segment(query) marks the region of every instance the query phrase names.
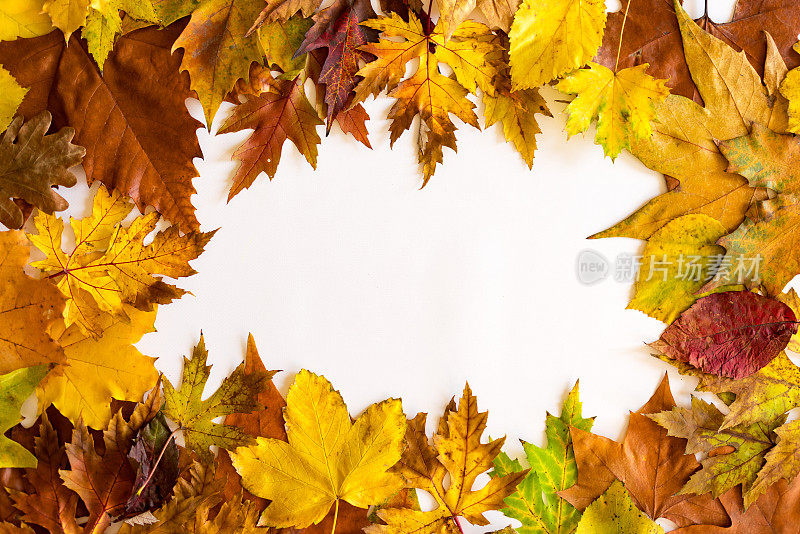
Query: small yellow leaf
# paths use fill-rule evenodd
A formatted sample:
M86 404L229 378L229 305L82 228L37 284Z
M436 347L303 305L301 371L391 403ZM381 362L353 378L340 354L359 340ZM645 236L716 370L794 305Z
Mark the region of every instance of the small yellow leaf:
M780 86L780 92L789 102L789 122L788 131L796 134L800 133L800 66L788 72ZM793 48L795 52L800 53L800 43L796 43Z
M85 25L90 8L91 0L46 0L43 5L43 11L49 15L54 26L62 30L66 40L69 40L70 35L81 27Z
M515 89L539 87L572 70L583 66L595 55L601 43L606 20L605 4L604 0L525 0L516 13L510 32L510 56L512 81Z
M288 442L267 438L257 438L256 445L240 448L231 454L234 465L242 477L244 487L254 494L272 501L261 516L261 525L304 528L322 521L333 506L345 501L361 509L383 502L403 488L400 476L387 471L401 458L406 423L400 399L391 399L371 405L353 424L342 397L325 378L303 370L298 375L287 396L287 406L284 413Z
M4 2L0 9L0 41L7 40L14 40L18 38L29 38L44 35L52 31L53 27L50 17L43 10L43 0L14 0Z
M20 86L11 74L0 66L0 132L4 131L10 124L17 110L28 90Z
M597 120L597 131L595 142L603 146L605 154L614 160L623 149L630 149L632 141L650 137L653 131L651 121L656 117L656 106L666 98L669 93L664 80L658 80L646 74L647 64L620 70L615 73L604 66L591 62L588 69L575 70L555 87L563 92L578 95L567 108L568 117L566 127L569 136L586 131L593 120Z

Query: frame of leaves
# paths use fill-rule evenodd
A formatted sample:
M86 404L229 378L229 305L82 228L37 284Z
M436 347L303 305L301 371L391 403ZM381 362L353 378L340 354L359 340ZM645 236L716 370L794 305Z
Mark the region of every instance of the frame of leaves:
M486 511L500 510L519 525L502 533L662 533L656 519L672 520L679 532L796 532L800 519L800 426L787 413L800 406L800 371L785 351L800 351L800 298L785 286L800 272L800 140L800 6L791 0L739 0L730 23L691 18L677 0L627 0L619 13L607 14L601 0L437 0L439 19L432 17L433 0L380 0L381 15L362 0L131 0L13 0L0 10L0 224L0 327L0 533L100 533L119 522L123 533L308 532L391 534L464 533L464 522L487 526ZM629 306L667 323L662 337L651 344L654 355L699 380L689 408L676 406L665 377L650 400L631 417L622 443L591 433L593 419L583 417L576 383L558 416L547 414L545 446L523 442L524 460L502 453L503 439L483 440L487 420L469 386L446 407L432 437L426 433L426 413L408 419L399 399L386 399L352 418L340 393L323 377L303 369L284 398L276 389L250 336L244 360L210 397L202 399L210 368L202 336L174 386L132 345L153 328L157 309L186 293L170 281L195 274L190 264L214 236L200 231L192 203L193 158L202 156L184 99L197 96L210 123L223 100L236 104L219 133L254 130L233 157L240 161L229 197L239 194L264 173L274 178L287 139L315 167L320 125L334 126L370 148L363 100L385 92L395 101L389 112L391 144L414 127L424 187L442 161L444 146L456 150L454 117L479 129L474 98L482 99L485 126L501 123L503 134L530 167L536 150L537 114L550 114L538 88L548 84L573 97L566 110L569 136L597 127L595 140L613 160L625 149L666 178L667 190L615 225L590 238L625 236L644 240L641 270L669 264L664 278L637 279ZM68 206L56 189L76 184L69 167L83 163L89 183L100 181L90 216L69 221L75 244L63 249L64 222L54 214ZM20 424L21 406L34 392L38 403L33 426ZM41 276L27 275L31 245L46 256L30 264ZM123 224L134 207L157 210ZM421 510L417 493L428 493L435 507ZM308 84L316 86L316 101L307 98ZM759 270L741 267L757 257ZM173 225L157 231L162 216Z

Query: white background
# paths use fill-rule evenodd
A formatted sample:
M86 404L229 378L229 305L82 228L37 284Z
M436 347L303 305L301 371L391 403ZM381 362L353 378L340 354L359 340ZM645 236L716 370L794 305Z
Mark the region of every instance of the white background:
M642 243L625 238L588 241L584 238L615 223L663 190L663 179L625 152L613 164L592 141L594 132L566 141L558 93L545 91L555 118L540 117L539 149L531 172L495 126L483 132L459 123L457 154L445 149L445 162L422 191L413 134L407 133L389 150L386 97L368 103L371 151L335 128L322 143L315 172L287 141L275 181L263 176L229 203L225 202L236 164L229 157L250 132L217 136L198 130L205 160L195 160L201 177L193 181L199 192L193 199L203 231L220 228L201 258L192 264L200 273L178 284L195 294L159 309L156 333L147 335L137 346L147 355L158 357L157 367L173 382L180 377L181 357L189 353L203 331L213 367L208 393L242 360L248 332L252 332L267 368L284 370L275 380L284 394L297 370L306 368L325 375L341 391L354 416L371 403L392 396L402 397L407 415L429 411L434 422L451 396L459 396L467 379L489 417L488 436L508 436L507 449L513 456L521 454L518 438L542 444L545 412L558 413L565 394L579 378L585 416L597 416L594 431L617 440L623 435L629 410L639 409L668 370L676 397L685 404L694 384L651 356L644 343L657 339L665 325L637 311L625 310L632 286L609 279L587 287L576 278L576 259L581 250L594 249L612 262L619 253L637 254ZM90 199L84 183L64 193L72 205L65 215L82 216L89 213ZM475 533L500 528L510 521L492 513L493 527L469 529ZM731 13L728 1L714 4L718 20ZM225 103L211 130L215 132L231 107ZM202 121L198 102L189 101L190 111Z

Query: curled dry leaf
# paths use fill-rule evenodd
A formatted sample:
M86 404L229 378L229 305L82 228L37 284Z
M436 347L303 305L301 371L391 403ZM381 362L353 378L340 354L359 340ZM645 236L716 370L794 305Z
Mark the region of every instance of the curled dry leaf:
M22 212L12 199L21 199L47 213L64 210L69 204L51 188L55 185L70 187L76 183L76 176L69 171L70 167L80 164L86 150L71 143L74 133L73 127L65 127L56 133L47 135L52 119L50 113L45 111L23 124L23 117L17 116L0 139L0 222L10 228L21 228L24 221Z
M751 375L766 365L785 348L789 340L798 330L798 323L791 308L781 302L746 291L718 292L699 299L674 322L666 328L659 340L651 344L655 350L671 358L688 364L704 372L731 378L741 378Z

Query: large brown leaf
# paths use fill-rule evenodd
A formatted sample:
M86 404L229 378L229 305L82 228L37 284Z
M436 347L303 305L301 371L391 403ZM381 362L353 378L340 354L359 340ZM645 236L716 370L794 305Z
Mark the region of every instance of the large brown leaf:
M52 119L50 114L45 111L23 124L23 118L18 116L14 119L0 140L0 222L10 228L21 228L24 221L23 212L12 200L16 198L31 204L48 213L68 208L68 203L52 189L52 185L73 186L76 182L76 177L67 169L80 163L85 152L85 148L70 144L74 134L73 128L65 128L54 134L46 135Z
M53 114L55 128L75 127L75 142L87 149L84 165L89 183L98 181L131 197L142 212L147 205L153 205L162 215L185 231L199 229L190 196L196 192L191 180L198 174L191 160L202 155L195 131L202 124L190 116L184 100L191 95L188 76L179 72L181 54L171 54L171 46L183 27L181 22L162 30L147 28L120 37L106 62L102 76L82 42L74 35L66 46L62 33L56 31L41 37L0 43L0 62L24 86L30 88L18 112L27 119L47 109Z
M676 19L672 0L635 0L628 9L629 0L623 0L620 11L608 15L603 41L595 61L611 68L615 68L621 33L622 39L618 68L626 68L649 62L648 73L657 78L667 79L673 93L702 101L693 82L684 56L678 24ZM701 27L738 51L744 51L748 59L759 74L763 75L766 56L766 47L763 36L765 30L769 32L775 40L781 54L791 68L800 65L800 56L790 52L800 30L800 4L794 0L738 0L731 22L717 24L706 15L696 20ZM626 10L628 14L622 31Z
M700 522L713 524L726 525L727 517L720 504L708 495L700 496L676 495L700 465L693 455L684 454L686 440L668 436L666 431L645 415L672 409L675 405L670 389L666 375L649 401L635 413L631 413L627 432L622 443L572 427L571 431L578 470L578 478L575 485L559 494L577 508L584 509L607 490L614 480L622 481L638 507L653 519L666 518L681 526Z

